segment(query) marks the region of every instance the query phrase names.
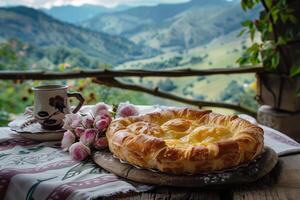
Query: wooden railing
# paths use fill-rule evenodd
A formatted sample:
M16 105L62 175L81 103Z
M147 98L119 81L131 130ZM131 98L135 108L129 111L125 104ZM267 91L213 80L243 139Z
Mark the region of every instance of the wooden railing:
M236 74L255 73L259 73L265 70L261 67L257 66L255 67L231 68L217 68L206 70L181 69L177 70L163 70L159 71L141 70L135 70L131 69L125 70L83 70L68 72L55 72L33 71L0 71L0 80L58 80L69 79L92 78L93 82L96 83L107 86L143 92L156 96L172 100L197 106L200 108L203 107L218 107L232 109L241 112L249 114L255 117L256 113L253 111L238 104L232 104L220 102L212 102L199 100L195 100L178 96L174 94L162 91L157 87L153 88L149 88L142 86L123 82L115 78L122 77L176 77L199 76L222 75Z

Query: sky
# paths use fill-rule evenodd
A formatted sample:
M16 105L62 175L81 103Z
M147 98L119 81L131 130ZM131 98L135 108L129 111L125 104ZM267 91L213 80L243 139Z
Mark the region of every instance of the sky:
M99 5L108 7L112 7L120 5L129 5L133 6L142 5L155 5L161 3L175 3L186 2L190 0L0 0L0 6L24 5L27 6L37 8L50 8L54 6L68 5L72 5L79 6L83 4L88 4Z

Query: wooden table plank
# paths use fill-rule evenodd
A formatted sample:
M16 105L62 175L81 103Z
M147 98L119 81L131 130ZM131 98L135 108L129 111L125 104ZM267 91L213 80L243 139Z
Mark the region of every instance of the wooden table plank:
M249 188L249 187L241 189L234 191L232 200L274 200L295 200L299 199L300 195L300 189L298 188L276 187L278 186L271 187L267 186L264 186L260 187L253 187Z
M296 188L300 189L300 154L296 154L296 155L285 156L280 158L281 164L281 170L278 180L277 186L286 187ZM300 200L300 195L299 198Z
M281 156L279 164L272 172L272 173L259 182L255 184L244 186L239 187L232 190L232 199L235 200L269 200L277 199L280 200L296 200L300 199L300 154L296 155L293 155L282 157Z
M118 196L107 197L101 199L108 200L112 200L116 199L123 200L136 200L140 199L145 200L185 200L220 200L220 190L195 189L180 188L172 187L157 187L157 188L151 191L143 193L134 194Z
M103 198L108 200L117 199L122 199L126 200L131 199L155 200L162 199L166 200L175 199L188 199L192 200L196 199L211 200L220 200L218 199L227 200L271 200L275 199L282 200L296 200L300 199L300 154L281 157L279 163L271 173L262 179L256 182L240 186L230 186L226 189L216 189L212 188L206 189L193 189L169 187L158 187L154 190L139 194L131 194L130 196L126 195L122 198L118 198L115 196L108 198Z

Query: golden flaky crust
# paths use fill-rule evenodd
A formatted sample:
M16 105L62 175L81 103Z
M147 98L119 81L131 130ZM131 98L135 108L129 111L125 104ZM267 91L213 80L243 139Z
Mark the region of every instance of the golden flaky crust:
M171 109L135 117L130 117L114 120L110 125L106 134L108 139L110 151L119 158L135 165L146 168L159 169L160 171L178 174L182 174L187 173L194 174L202 172L209 172L229 168L251 160L258 156L263 151L263 130L259 127L251 123L236 116L227 116L213 113L210 111L202 111L187 108L183 109Z

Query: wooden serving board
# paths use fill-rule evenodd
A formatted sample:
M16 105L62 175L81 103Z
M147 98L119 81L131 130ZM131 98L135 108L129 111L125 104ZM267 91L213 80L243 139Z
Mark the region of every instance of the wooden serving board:
M149 184L162 185L166 186L189 187L201 187L219 185L239 184L244 183L248 183L253 182L261 178L266 175L274 168L277 163L278 159L276 152L270 148L266 146L265 150L259 158L237 168L214 172L215 173L205 173L194 175L176 175L158 172L151 171L147 169L141 169L126 163L121 163L119 159L114 158L111 152L96 152L93 156L95 163L106 170L119 176L133 181Z

